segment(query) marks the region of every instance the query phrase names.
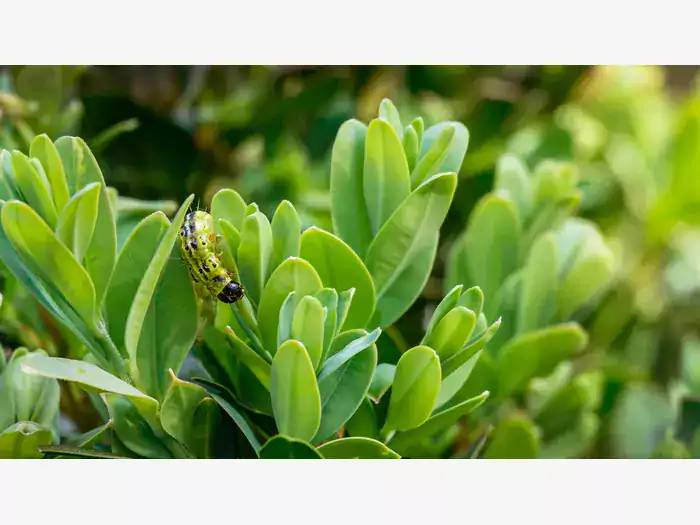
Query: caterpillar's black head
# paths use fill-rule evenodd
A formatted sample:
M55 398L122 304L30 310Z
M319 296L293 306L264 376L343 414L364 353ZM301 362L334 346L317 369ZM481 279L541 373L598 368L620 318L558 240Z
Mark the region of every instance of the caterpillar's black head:
M234 303L239 300L243 298L245 292L242 286L238 283L234 281L230 281L217 296L219 300L225 303L230 304Z

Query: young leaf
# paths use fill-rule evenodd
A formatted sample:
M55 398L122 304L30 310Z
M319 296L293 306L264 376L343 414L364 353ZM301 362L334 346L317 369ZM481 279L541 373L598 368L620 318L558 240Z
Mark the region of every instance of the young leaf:
M323 381L319 381L319 386L322 408L321 423L312 442L320 442L330 437L340 429L352 416L365 398L372 379L377 362L377 349L373 343L367 350L359 353L347 361L332 374L325 377Z
M220 219L214 223L216 233L221 236L220 248L222 253L222 259L227 268L234 272L238 278L239 275L238 266L236 262L236 257L241 241L241 235L234 225L225 219Z
M96 182L86 186L72 197L60 213L56 228L56 235L61 242L72 251L78 261L81 262L84 258L93 236L98 212L99 195L100 187Z
M305 231L301 237L301 257L311 263L325 286L339 290L356 289L345 323L339 329L363 328L371 317L374 310L375 296L374 284L368 271L361 259L342 240L330 233L315 227L311 227Z
M364 257L367 249L373 237L364 198L363 181L363 175L367 126L359 121L351 119L341 126L336 137L332 151L330 181L331 203L331 213L334 232L348 244L360 257Z
M337 440L331 441L320 446L317 450L327 459L401 459L398 454L379 441L370 438L362 437L350 437Z
M486 297L494 296L507 277L517 269L518 263L519 238L521 233L521 227L515 207L511 201L494 194L489 194L478 203L470 218L470 221L464 236L460 242L464 242L464 252L456 259L451 259L450 264L457 266L459 282L466 285L478 285ZM486 309L486 315L490 317L496 313L491 311L495 303L491 300Z
M505 155L497 161L495 173L494 190L505 192L517 207L519 216L525 221L530 217L533 203L533 194L532 183L526 166L521 160L512 155Z
M500 350L498 360L498 397L504 397L516 392L525 387L528 381L534 377L546 376L563 360L569 358L584 348L587 343L587 333L576 323L566 323L524 334L511 340Z
M159 244L153 257L146 270L138 287L127 318L125 333L125 348L132 361L136 359L139 341L152 299L161 276L172 254L179 230L186 212L194 198L194 195L190 195L181 206L179 210Z
M438 140L445 128L452 127L456 128L453 136L445 158L441 165L434 171L438 173L450 172L459 174L469 143L469 133L466 127L460 122L443 122L433 126L424 132L422 136L421 147L421 157L425 156L428 152Z
M374 282L376 294L377 308L374 320L380 326L385 326L403 314L410 305L405 299L416 299L415 284L425 284L431 270L439 232L448 210L456 187L457 179L455 173L446 173L435 176L424 183L406 199L381 229L369 248L365 262ZM410 290L411 294L407 296L397 293L402 300L397 301L392 286L399 281L398 289ZM421 267L415 264L421 261Z
M437 324L441 321L444 316L457 305L462 293L463 285L456 285L447 293L438 305L432 315L421 344L425 344L425 342L432 332Z
M289 257L299 257L300 253L301 231L301 221L293 205L289 201L283 200L276 210L272 220L271 226L273 242L272 269L278 266Z
M292 324L295 312L298 305L302 298L300 295L293 291L289 294L280 307L277 340L277 348L283 344L287 340L292 339Z
M382 331L378 328L372 332L359 338L355 339L350 342L341 350L336 353L333 353L331 357L324 362L318 374L318 379L319 383L339 369L345 363L357 354L368 348L375 343ZM341 334L337 337L339 338L344 335Z
M211 213L215 223L220 219L226 220L239 231L243 226L244 220L246 216L246 204L240 195L234 189L222 189L213 196L211 203Z
M42 165L50 183L51 191L56 210L60 213L68 202L70 198L70 195L62 162L57 149L46 134L42 134L35 137L30 147L30 157L37 159Z
M305 441L281 435L277 435L267 441L260 451L260 459L323 459L315 449Z
M2 225L8 237L17 251L21 254L25 262L34 271L45 277L49 283L55 286L87 324L96 327L98 323L98 317L95 301L95 289L89 276L73 255L56 237L45 222L25 203L14 201L5 204L2 209Z
M237 252L237 263L242 283L246 289L247 294L255 305L259 303L261 295L270 272L272 259L273 242L271 226L266 216L258 211L245 217L241 238L241 242Z
M402 144L396 133L388 123L379 119L374 119L370 124L367 132L363 178L363 192L373 234L377 234L387 220L408 196L410 191L410 177L407 163Z
M78 173L79 177L74 190L78 191L88 184L95 182L100 185L100 193L98 207L98 213L93 237L84 259L84 264L94 284L97 306L101 306L109 285L116 260L116 253L117 249L115 221L110 199L102 173L94 156L85 142L79 138L70 138L82 152L79 157L81 161L81 167ZM56 148L63 137L56 142Z
M302 343L308 352L314 370L318 368L322 356L324 343L323 339L324 333L325 313L322 305L315 297L309 296L305 296L300 301L294 313L291 328L291 338Z
M311 440L319 427L321 414L321 401L318 386L311 361L307 352L303 345L297 341L291 340L284 343L278 350L273 360L271 375L271 393L274 417L280 433L299 439L307 441Z
M461 296L457 304L466 308L474 312L478 318L480 317L483 309L484 301L484 295L482 291L477 285L465 291ZM485 330L485 323L484 328Z
M188 271L182 261L176 258L170 258L167 263L152 295L143 322L136 349L136 355L131 357L132 373L137 385L145 392L159 400L164 399L172 379L167 370L178 372L195 339L198 326L197 298ZM129 327L127 319L127 339Z
M379 430L376 415L372 406L372 402L366 396L354 414L346 424L345 427L346 434L350 437L366 437L373 438L377 437Z
M538 239L530 251L524 271L517 320L517 333L523 333L545 327L551 320L556 307L558 252L553 234L546 234Z
M232 346L234 352L236 356L253 374L269 392L270 387L271 368L269 363L248 346L245 342L238 338L231 328L227 326L226 331Z
M403 139L403 125L402 125L399 113L392 101L385 97L380 103L378 113L379 118L390 124L400 139Z
M442 129L435 142L430 149L421 156L420 160L411 173L411 188L415 189L424 181L438 173L440 168L447 157L452 140L455 134L456 128L453 126L448 126Z
M306 295L313 295L323 288L321 280L312 266L302 259L294 258L289 258L274 270L266 284L258 307L257 318L263 345L273 356L277 348L278 328L281 306L291 292L297 292L300 298Z
M476 315L470 310L462 306L457 306L448 312L437 325L432 333L427 339L425 344L434 349L443 362L458 353L467 342L476 324Z
M324 288L318 292L315 296L319 301L325 310L325 314L323 340L323 351L320 363L324 362L327 356L332 342L338 332L338 295L335 289L331 288Z
M407 430L420 426L429 418L440 389L441 375L439 358L433 349L426 346L417 346L404 353L397 364L390 400L387 417L384 430Z
M169 224L168 220L162 212L155 212L144 219L134 228L120 251L105 302L105 310L108 322L109 330L112 340L119 349L123 349L126 326L129 310L144 275Z
M419 138L414 126L405 126L403 138L403 146L407 161L409 172L413 171L417 163L420 152Z
M481 352L477 352L469 357L462 365L454 370L449 375L445 373L444 365L442 371L442 379L438 396L435 403L434 409L440 409L457 394L467 381L481 356Z
M483 404L489 396L489 392L485 391L480 395L465 401L447 410L437 413L431 417L421 425L411 430L397 433L389 442L390 446L399 453L406 454L411 447L423 440L446 430L462 418Z
M39 173L26 156L22 153L18 151L13 151L11 155L12 165L15 175L15 180L26 201L53 230L56 226L58 218L56 207L51 196L50 189L44 182Z

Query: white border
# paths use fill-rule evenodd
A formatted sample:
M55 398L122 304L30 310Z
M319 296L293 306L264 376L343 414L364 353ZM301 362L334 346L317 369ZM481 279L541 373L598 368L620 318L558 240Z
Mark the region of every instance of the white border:
M589 0L582 2L479 0L411 2L360 0L328 2L319 0L273 1L200 0L194 3L123 1L104 4L86 0L36 0L28 4L15 1L4 3L0 36L0 63L25 64L300 64L317 65L340 64L464 64L662 64L671 65L699 63L700 55L696 42L696 20L691 3L669 0L660 4L613 0Z
M700 461L586 460L496 461L478 460L408 461L242 461L126 461L36 461L8 460L0 463L0 488L2 495L2 522L11 525L42 523L63 524L140 524L181 523L209 525L244 523L363 525L405 523L437 524L466 523L552 524L633 523L684 523L695 514L696 477Z

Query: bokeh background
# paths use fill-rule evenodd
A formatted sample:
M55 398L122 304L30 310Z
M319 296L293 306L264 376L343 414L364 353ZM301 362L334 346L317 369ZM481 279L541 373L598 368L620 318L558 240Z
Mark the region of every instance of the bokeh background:
M604 385L595 410L602 422L597 438L584 450L583 457L700 457L700 259L700 93L696 86L697 67L501 66L477 67L410 66L310 66L78 67L0 66L0 148L25 150L36 133L46 133L53 139L65 134L83 136L98 159L107 183L125 197L161 202L163 209L173 209L192 192L204 207L219 188L232 187L270 216L283 198L292 201L305 222L331 229L329 210L329 164L331 148L339 126L350 117L369 122L383 98L391 98L406 121L422 115L427 126L451 119L465 123L471 136L454 203L441 233L441 248L431 280L423 296L402 321L401 331L411 338L425 303L441 299L445 256L452 240L462 231L476 202L492 189L495 163L506 152L518 154L532 169L543 158L573 162L579 170L583 197L578 214L595 222L615 249L619 266L617 281L596 309L581 319L591 338L583 363L602 372ZM32 345L31 322L3 306L0 316L0 337L4 346Z

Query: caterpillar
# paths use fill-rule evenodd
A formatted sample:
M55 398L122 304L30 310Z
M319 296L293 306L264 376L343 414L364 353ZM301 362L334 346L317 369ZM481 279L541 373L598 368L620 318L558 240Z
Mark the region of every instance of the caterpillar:
M213 220L211 215L203 211L194 211L186 215L180 230L180 246L182 255L193 281L201 283L212 296L217 298L224 303L231 304L243 298L245 291L241 285L234 280L232 272L225 268L221 261L221 254L217 251L218 238L213 229Z

